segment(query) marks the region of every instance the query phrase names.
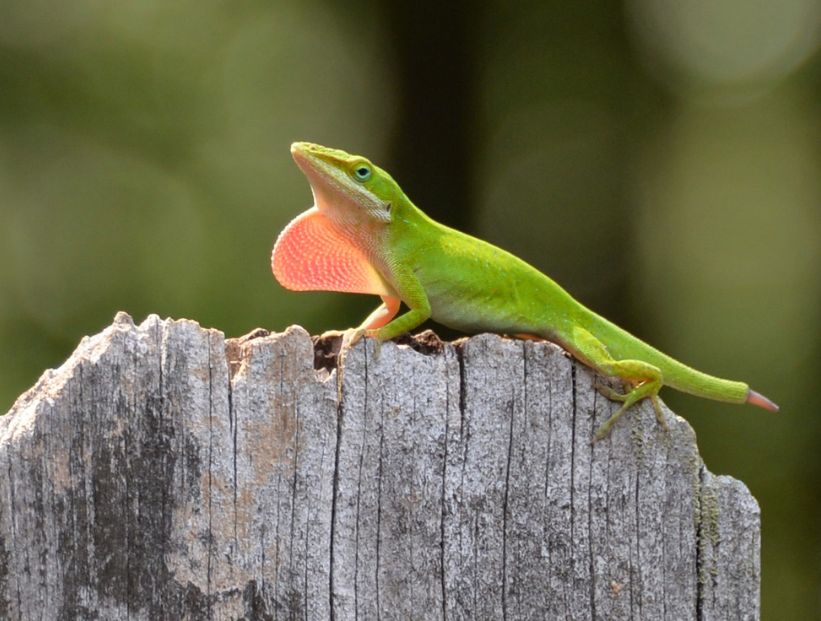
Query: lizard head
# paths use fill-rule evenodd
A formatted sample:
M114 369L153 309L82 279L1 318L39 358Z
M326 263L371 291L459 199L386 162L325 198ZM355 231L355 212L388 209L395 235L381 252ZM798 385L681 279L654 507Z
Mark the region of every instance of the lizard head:
M328 218L340 224L352 225L391 223L392 211L404 195L398 185L387 172L375 165L364 157L306 142L296 142L291 145L292 156L309 181L317 208Z

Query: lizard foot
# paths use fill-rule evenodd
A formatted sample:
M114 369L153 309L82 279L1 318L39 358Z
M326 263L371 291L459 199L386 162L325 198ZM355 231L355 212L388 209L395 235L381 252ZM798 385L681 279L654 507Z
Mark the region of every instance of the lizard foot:
M342 336L342 342L340 350L340 356L343 361L346 353L353 347L364 337L368 337L373 338L374 347L373 354L374 361L378 361L381 351L381 341L378 337L378 330L372 329L368 329L361 327L353 328L341 332Z
M645 398L650 398L654 409L657 421L667 431L667 425L663 415L658 397L658 392L661 387L661 380L651 380L640 384L631 389L627 394L623 395L614 391L614 400L623 402L621 407L609 418L601 425L594 435L592 442L593 444L605 438L610 432L612 428L622 415L633 405Z

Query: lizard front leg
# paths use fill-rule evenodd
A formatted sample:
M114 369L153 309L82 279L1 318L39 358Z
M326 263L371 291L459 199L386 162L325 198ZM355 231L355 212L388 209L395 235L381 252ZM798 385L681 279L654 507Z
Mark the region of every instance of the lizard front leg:
M384 295L380 297L384 302L368 316L356 330L360 330L364 333L370 330L375 330L389 323L397 314L401 304L401 300L397 297Z
M375 311L355 330L348 341L348 345L353 345L364 335L376 339L377 347L374 355L378 356L380 343L394 338L419 326L431 316L430 304L423 288L416 277L411 273L399 275L403 295L402 299L410 309L399 317L393 318L399 310L400 298L387 297L383 296L384 303Z

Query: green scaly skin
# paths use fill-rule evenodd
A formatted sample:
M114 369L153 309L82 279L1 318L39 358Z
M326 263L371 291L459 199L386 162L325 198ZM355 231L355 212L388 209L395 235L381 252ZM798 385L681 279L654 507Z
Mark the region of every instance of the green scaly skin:
M537 336L559 344L576 358L603 375L620 378L629 388L624 395L608 388L600 388L609 397L624 404L596 433L594 441L605 437L619 417L634 403L649 397L661 424L665 425L657 395L663 385L701 397L733 403L752 403L775 411L778 407L742 382L726 380L697 371L664 354L578 303L552 279L512 254L483 241L432 220L412 203L389 174L363 157L301 141L292 145L292 155L310 182L320 214L347 236L346 242L355 245L381 278L378 292L385 302L349 336L351 344L364 334L383 342L413 329L430 318L446 326L469 333L486 331L505 334ZM394 318L401 300L409 308L405 313Z

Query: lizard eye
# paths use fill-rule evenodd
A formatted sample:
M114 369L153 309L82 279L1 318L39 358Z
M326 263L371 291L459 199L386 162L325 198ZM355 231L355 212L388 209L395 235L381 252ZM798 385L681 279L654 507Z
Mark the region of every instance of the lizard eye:
M361 165L354 169L354 175L356 179L363 182L368 180L372 174L371 168L365 165Z

